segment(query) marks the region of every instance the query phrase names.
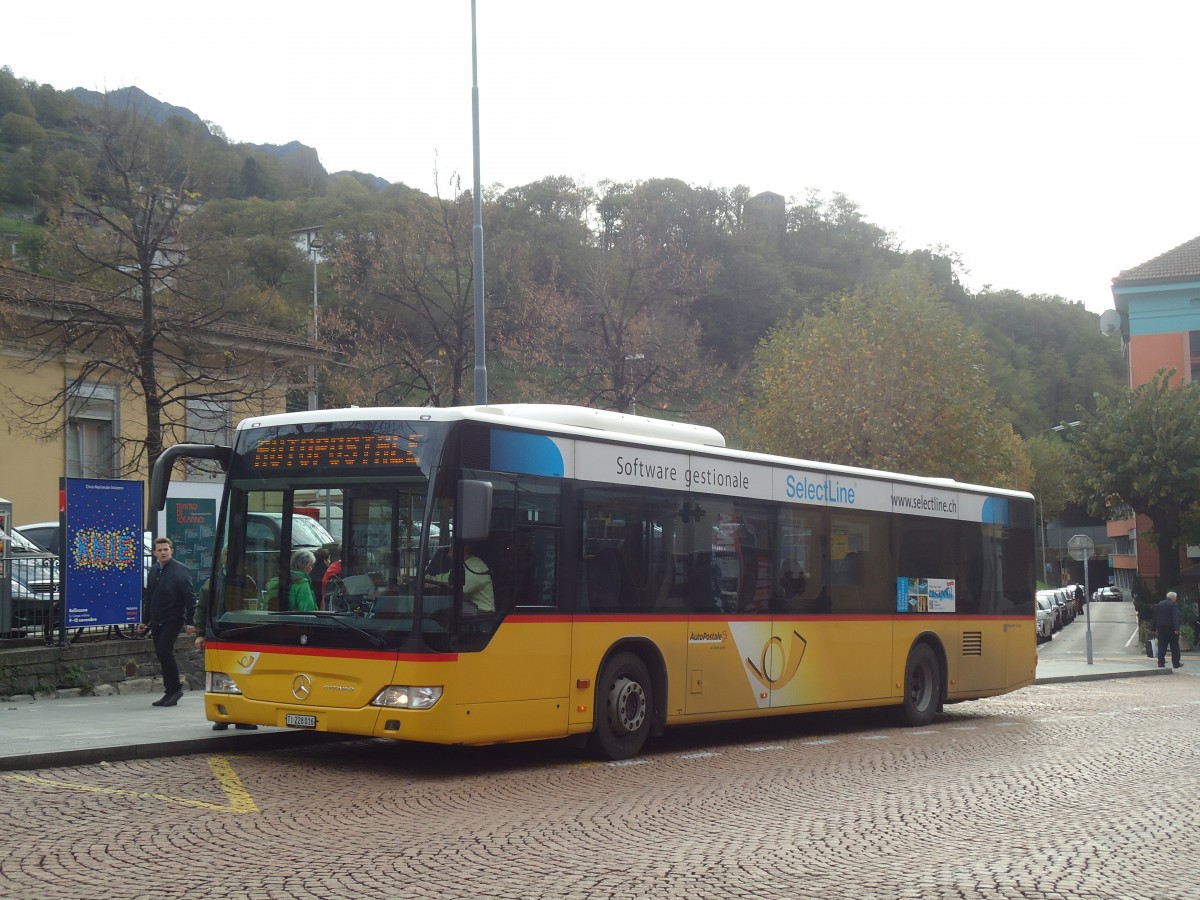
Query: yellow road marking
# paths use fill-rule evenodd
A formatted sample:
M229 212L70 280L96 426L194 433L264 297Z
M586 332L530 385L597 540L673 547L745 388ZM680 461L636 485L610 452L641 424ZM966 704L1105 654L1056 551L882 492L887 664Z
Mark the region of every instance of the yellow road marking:
M217 811L237 813L255 813L260 810L233 770L229 757L209 757L207 762L218 783L228 799L228 805L222 805L185 797L175 797L169 795L72 783L14 773L5 775L7 779L34 785L93 793L126 796L157 800L169 803Z

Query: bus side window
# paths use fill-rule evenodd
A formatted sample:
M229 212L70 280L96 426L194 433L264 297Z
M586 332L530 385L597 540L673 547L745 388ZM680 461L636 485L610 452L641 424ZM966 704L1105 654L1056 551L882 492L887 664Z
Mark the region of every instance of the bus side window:
M889 519L885 514L874 512L840 512L831 519L830 540L831 559L830 588L831 609L835 613L887 613L894 604L894 583L891 572L893 565L889 556Z
M585 560L585 574L587 606L589 611L615 611L620 607L622 588L622 564L618 550L610 546L603 546Z
M515 578L516 606L532 606L553 607L557 605L556 589L557 559L557 530L545 528L526 529L520 528L517 535Z

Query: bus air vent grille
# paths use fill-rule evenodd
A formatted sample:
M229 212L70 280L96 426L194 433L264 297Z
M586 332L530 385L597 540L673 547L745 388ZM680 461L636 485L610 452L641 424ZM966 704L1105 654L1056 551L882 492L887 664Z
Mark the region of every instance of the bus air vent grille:
M982 656L983 651L982 644L982 632L965 632L962 636L962 656Z
M463 429L462 438L461 460L464 468L485 469L493 469L491 454L491 429L471 423Z

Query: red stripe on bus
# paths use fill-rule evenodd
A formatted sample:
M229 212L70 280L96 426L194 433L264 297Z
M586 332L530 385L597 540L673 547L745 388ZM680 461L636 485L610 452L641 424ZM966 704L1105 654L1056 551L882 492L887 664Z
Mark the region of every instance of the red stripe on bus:
M856 622L873 621L935 621L944 622L1001 621L1027 622L1033 617L1025 615L1021 616L990 614L895 613L891 614L786 614L782 613L738 614L707 614L655 614L624 616L616 616L609 614L563 614L511 615L503 621L505 625L524 623L608 623L631 624L650 622L698 622L829 621L852 621Z

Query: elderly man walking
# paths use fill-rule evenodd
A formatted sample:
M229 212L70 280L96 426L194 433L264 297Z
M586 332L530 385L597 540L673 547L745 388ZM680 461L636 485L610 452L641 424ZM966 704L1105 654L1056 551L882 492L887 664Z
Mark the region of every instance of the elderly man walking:
M1176 592L1167 592L1165 599L1155 606L1153 616L1153 624L1157 632L1158 642L1158 666L1164 667L1168 643L1171 650L1173 667L1178 668L1182 666L1179 638L1180 619Z

